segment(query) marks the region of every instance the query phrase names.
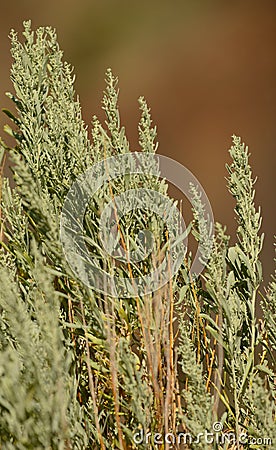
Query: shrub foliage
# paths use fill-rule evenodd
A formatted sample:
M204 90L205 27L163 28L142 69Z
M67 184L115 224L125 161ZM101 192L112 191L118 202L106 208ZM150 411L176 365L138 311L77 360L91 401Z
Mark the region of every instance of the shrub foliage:
M236 202L235 210L238 222L236 243L231 246L225 228L218 223L211 238L203 213L204 207L196 188L192 185L194 219L190 227L196 239L203 239L201 259L206 262L205 272L197 277L190 277L191 253L187 255L178 272L163 288L151 294L134 298L116 298L98 293L81 283L67 265L59 238L60 217L65 197L75 179L93 164L110 156L129 152L129 144L119 118L117 80L109 69L106 74L106 89L102 100L106 118L104 126L93 116L91 140L81 115L81 106L75 96L72 69L63 59L54 30L47 27L32 31L30 21L24 24L24 43L20 42L15 31L10 32L13 63L11 71L14 93L8 95L15 105L17 114L4 110L14 124L4 128L16 141L12 149L1 141L2 164L8 154L14 181L1 177L0 360L0 441L2 449L124 449L173 448L230 449L271 448L276 445L275 408L276 286L275 277L261 294L262 270L260 259L263 237L260 233L261 214L254 204L254 183L249 162L248 148L234 135L230 153L233 162L229 165L228 187ZM105 203L125 190L141 187L141 180L134 176L127 179L121 177L97 193L85 215L86 239L100 266L130 278L150 271L166 244L166 233L152 211L139 211L134 218L128 215L120 221L121 239L126 246L133 242L140 226L146 226L160 243L154 249L154 257L132 266L123 262L116 266L101 248L99 239L100 217ZM141 151L154 153L157 148L156 133L146 101L139 98L141 117L138 128ZM153 177L143 178L143 186L167 195L167 183ZM219 442L222 431L215 428L215 423L232 436L232 441ZM213 433L213 443L209 437L196 441L199 433ZM246 434L247 441L236 439ZM258 304L263 310L257 317ZM212 245L210 258L207 250Z

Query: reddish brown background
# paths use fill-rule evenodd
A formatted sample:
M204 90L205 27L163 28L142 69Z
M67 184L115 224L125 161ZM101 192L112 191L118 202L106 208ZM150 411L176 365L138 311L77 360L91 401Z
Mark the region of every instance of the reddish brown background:
M233 133L240 135L248 144L252 153L251 162L254 174L258 176L256 202L262 206L263 218L263 230L266 234L263 258L266 281L273 268L273 235L275 231L274 196L275 189L276 105L276 4L275 0L246 0L242 1L214 0L149 1L97 0L49 0L41 3L33 0L15 0L8 2L2 2L0 24L0 106L11 108L10 102L3 93L12 89L9 79L10 58L8 33L11 27L21 31L23 19L32 19L33 26L51 25L57 28L60 43L66 58L74 65L77 76L76 89L82 103L84 119L89 123L94 113L102 117L100 105L102 91L104 87L104 71L110 66L120 79L120 101L122 121L126 126L133 150L137 145L138 95L145 95L152 109L153 118L159 129L159 153L173 157L191 170L203 185L211 201L216 219L228 225L229 233L234 230L235 224L232 200L225 187L225 162L229 162L228 150ZM1 131L7 119L2 113L0 119Z

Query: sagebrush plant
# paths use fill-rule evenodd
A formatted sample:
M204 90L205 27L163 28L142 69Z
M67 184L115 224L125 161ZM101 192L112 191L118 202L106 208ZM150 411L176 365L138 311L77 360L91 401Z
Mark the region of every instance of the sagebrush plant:
M2 176L1 182L0 363L0 441L2 449L121 449L178 448L225 449L276 448L275 407L276 293L275 277L261 294L262 270L260 259L263 237L260 233L261 216L254 204L254 183L250 167L248 150L239 137L233 136L228 183L229 190L236 200L237 242L231 247L225 227L217 223L213 237L204 216L204 207L196 187L192 186L194 218L192 228L195 238L203 241L201 258L206 264L206 270L196 278L189 275L192 255L188 254L176 275L161 289L145 296L121 299L98 293L81 283L67 265L60 242L60 217L65 197L74 180L95 162L130 151L124 128L119 121L117 80L109 69L106 74L106 89L102 100L107 122L103 126L95 116L92 121L91 141L81 115L81 107L75 95L72 68L63 60L54 29L47 27L32 31L30 22L24 22L24 43L19 42L16 32L11 32L13 64L11 74L15 93L8 95L16 107L16 115L4 110L15 125L4 129L16 140L13 149L1 142L2 163L9 155L14 182ZM125 190L143 186L167 195L167 182L151 176L140 178L136 175L128 178L120 177L99 191L88 206L85 218L86 242L101 267L117 276L149 273L166 249L167 231L153 212L146 209L120 219L120 239L123 247L131 247L141 226L151 230L156 241L151 257L134 265L123 262L117 264L102 250L99 237L100 217L105 203ZM139 98L141 117L138 128L141 151L154 153L157 149L155 128L146 101ZM225 432L232 433L233 442L203 439L196 441L198 433L215 432L214 423L219 421ZM172 440L181 432L188 436L187 442ZM257 317L256 307L262 305L263 317ZM236 439L246 433L248 442Z

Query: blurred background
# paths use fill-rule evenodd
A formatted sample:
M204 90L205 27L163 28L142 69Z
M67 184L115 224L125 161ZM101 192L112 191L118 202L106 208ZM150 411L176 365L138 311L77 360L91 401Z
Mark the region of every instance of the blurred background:
M230 162L228 151L233 133L240 135L250 148L253 171L258 178L256 185L256 203L262 207L263 221L262 229L266 236L262 256L266 282L273 267L274 250L273 245L276 221L274 210L276 147L276 81L276 0L232 0L170 0L133 1L119 0L66 0L39 2L32 0L14 0L10 2L2 2L0 22L0 107L12 108L11 102L4 93L13 89L9 80L9 72L11 64L9 34L11 27L22 32L22 20L31 19L33 26L50 25L57 29L60 45L64 52L64 57L75 67L76 79L76 92L80 97L84 119L88 125L95 113L102 119L101 101L105 71L109 67L119 76L121 117L133 150L137 149L137 124L139 117L137 100L140 95L145 96L151 108L154 121L158 128L159 152L175 159L191 170L203 186L211 202L216 220L226 224L230 234L234 232L236 225L233 209L234 203L227 191L225 162ZM0 133L3 138L3 125L9 120L0 112ZM179 193L172 191L173 195L180 197Z

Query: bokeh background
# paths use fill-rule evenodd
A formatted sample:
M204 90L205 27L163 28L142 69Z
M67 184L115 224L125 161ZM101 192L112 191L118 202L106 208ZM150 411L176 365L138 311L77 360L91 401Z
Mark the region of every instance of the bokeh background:
M159 152L177 160L190 169L202 184L212 204L216 220L226 224L231 234L236 226L233 209L234 203L227 191L225 162L230 162L228 153L233 133L242 136L250 148L253 171L258 178L256 186L256 203L262 205L263 227L266 237L262 255L266 282L273 267L274 250L273 245L276 223L274 208L275 202L276 134L275 124L276 114L276 0L182 0L160 1L154 0L49 0L45 2L30 0L13 0L9 2L1 1L0 32L0 105L11 109L12 105L4 93L13 89L8 77L11 61L8 35L11 28L22 31L22 20L32 19L33 26L50 25L57 29L60 45L64 52L64 57L76 68L76 91L80 97L85 121L89 124L94 113L102 119L101 100L104 85L104 75L107 67L111 67L120 80L120 105L122 121L126 128L132 149L137 149L138 96L144 95L151 107L154 120L158 128ZM7 118L2 112L0 118L1 133Z

